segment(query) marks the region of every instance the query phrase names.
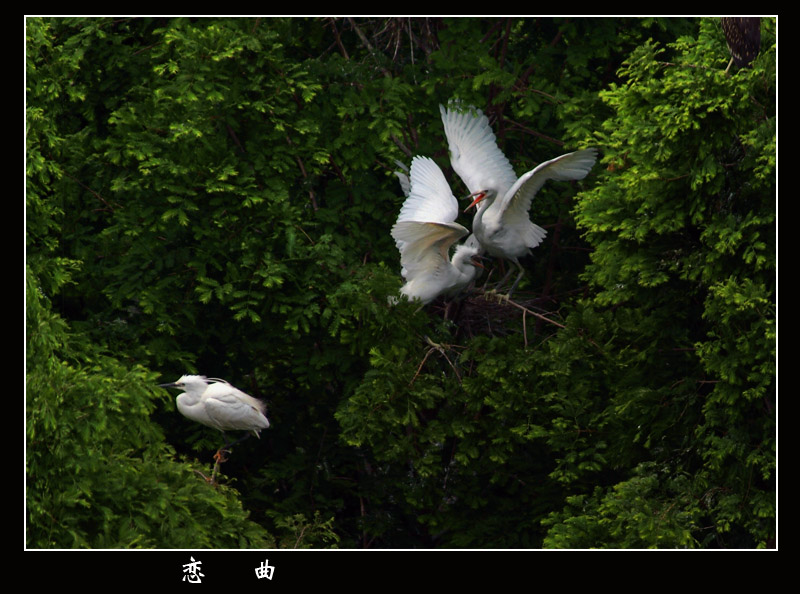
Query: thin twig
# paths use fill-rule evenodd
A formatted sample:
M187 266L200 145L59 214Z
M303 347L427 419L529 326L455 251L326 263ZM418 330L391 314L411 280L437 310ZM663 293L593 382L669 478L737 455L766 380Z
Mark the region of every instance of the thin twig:
M246 152L238 137L232 127L228 124L226 124L227 131L237 146L244 155Z
M349 60L349 56L346 49L343 44L340 37L338 30L335 24L335 18L330 18L329 20L331 24L334 33L335 39L336 44L342 54L346 60Z
M527 326L526 321L527 309L523 309L523 332L524 342L524 346L526 349L528 345L527 334Z
M93 194L96 198L102 202L113 212L115 209L109 201L104 198L97 192L86 185L75 177L64 171L64 175L71 179L77 183L86 190ZM121 208L119 204L115 205L119 208Z
M409 383L410 387L414 382L418 376L427 359L433 351L433 348L431 348L426 351L426 353L415 374Z
M308 192L312 207L315 212L319 209L313 188L309 188ZM295 157L299 167L304 179L308 179L308 175L305 168L304 163L299 155ZM294 144L288 134L285 135L287 143L290 147L294 148Z
M541 314L536 313L525 307L509 299L503 299L504 302L515 307L524 311L544 321L566 330L566 326L552 320Z
M358 36L371 55L373 55L376 53L374 49L365 35L361 30L356 24L353 18L348 17L348 20ZM384 67L378 64L378 66L381 71L386 77L391 78L391 73Z
M447 355L444 348L440 345L433 342L426 336L426 341L431 347L427 351L414 376L409 383L409 386L413 384L416 379L419 375L425 363L433 351L437 351L444 357L453 370L460 384L461 382L461 378L457 369Z
M558 146L564 146L564 141L559 140L546 135L521 124L513 120L506 118L505 121L509 122L518 128L532 135L545 140L554 144Z
M292 225L297 229L300 230L303 234L308 240L311 244L312 245L316 245L312 238L309 236L301 226L294 224L296 225Z

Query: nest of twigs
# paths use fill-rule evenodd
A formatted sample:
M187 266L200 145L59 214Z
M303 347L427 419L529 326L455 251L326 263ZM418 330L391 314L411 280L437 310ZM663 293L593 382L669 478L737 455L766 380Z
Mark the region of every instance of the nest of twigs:
M552 300L517 291L510 300L504 293L476 289L455 299L447 301L438 300L431 305L431 311L454 323L458 328L458 334L463 338L470 338L478 335L503 336L521 333L527 346L529 337L558 328L564 327L558 320L558 315L545 309L546 304L552 305Z

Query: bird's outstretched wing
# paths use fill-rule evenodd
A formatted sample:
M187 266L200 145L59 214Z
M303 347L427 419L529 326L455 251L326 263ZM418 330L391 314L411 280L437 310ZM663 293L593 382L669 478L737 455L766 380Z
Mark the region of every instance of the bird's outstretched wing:
M529 221L529 210L534 196L547 180L576 180L583 179L588 173L596 161L597 149L586 149L559 156L541 164L532 170L526 173L516 181L501 199L500 210L503 224L509 226Z
M410 172L410 182L408 195L400 210L397 222L408 221L443 223L450 223L456 220L459 213L458 201L453 195L449 185L440 168L431 158L416 156L412 161Z
M468 230L457 223L440 223L432 222L400 221L393 227L392 234L396 241L404 243L401 252L401 265L404 271L405 278L410 281L422 274L429 274L433 276L438 276L440 270L450 264L449 250L453 243L468 234Z
M396 223L392 229L392 235L401 253L401 263L406 279L410 280L419 273L434 271L449 261L448 250L453 243L468 233L466 229L455 221L459 213L458 204L441 170L431 158L416 156L412 161L410 172L410 186L409 193L402 207Z
M410 171L410 187L408 196L402 207L396 223L391 231L401 255L402 273L407 282L403 289L419 296L419 291L436 293L437 289L448 288L453 271L448 252L453 243L468 234L467 229L454 221L459 213L458 204L440 168L431 159L417 156L413 159Z
M492 131L487 118L481 110L473 107L465 108L457 102L451 102L447 109L440 105L440 111L449 148L451 165L471 193L483 190L497 190L499 199L513 185L517 178L512 166L497 145L496 138Z

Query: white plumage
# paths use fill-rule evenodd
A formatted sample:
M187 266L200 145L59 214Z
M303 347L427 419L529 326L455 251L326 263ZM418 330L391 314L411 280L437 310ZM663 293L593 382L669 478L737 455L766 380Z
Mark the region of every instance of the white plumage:
M596 161L597 151L593 149L582 150L560 156L542 164L518 178L508 160L499 148L486 116L477 108L462 109L457 105L449 109L439 106L448 143L452 167L475 198L471 205L476 205L477 211L473 219L473 232L489 254L512 261L520 272L509 293L511 294L524 273L518 259L540 244L547 232L529 219L529 210L534 196L547 180L577 180L585 177Z
M270 424L266 416L266 404L236 388L224 380L196 375L184 375L174 383L160 384L160 387L170 387L181 388L185 391L176 397L176 402L179 412L189 419L219 430L224 433L230 430L242 430L258 437L261 430L268 428ZM219 451L233 444L227 442Z
M410 299L418 299L425 305L440 295L452 295L464 289L474 278L480 263L476 260L480 253L480 246L470 241L458 246L451 260L448 253L452 244L469 233L467 229L455 222L459 212L458 202L454 196L440 168L429 158L417 156L412 161L407 196L391 233L401 254L402 273L406 281L400 292ZM404 181L403 176L398 176L402 185Z

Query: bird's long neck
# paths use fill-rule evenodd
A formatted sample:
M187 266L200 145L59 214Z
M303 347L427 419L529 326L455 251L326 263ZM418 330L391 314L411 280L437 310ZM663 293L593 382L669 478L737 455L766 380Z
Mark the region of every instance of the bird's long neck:
M481 242L483 239L483 232L484 228L483 221L484 216L487 210L494 204L497 194L493 192L485 198L482 203L476 206L477 211L473 218L473 231Z
M184 392L176 397L176 402L179 407L190 407L196 405L200 401L201 397L200 393L188 392Z
M201 400L200 395L187 392L185 392L176 397L176 404L179 411L186 417L190 419L204 424L209 425L209 421L205 412L202 406L197 406Z

